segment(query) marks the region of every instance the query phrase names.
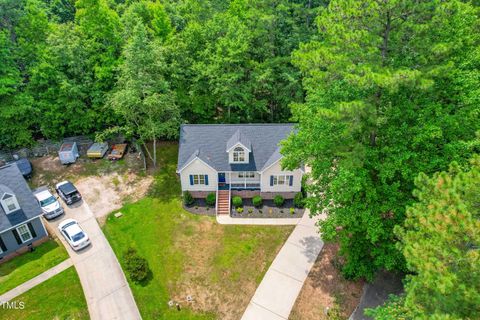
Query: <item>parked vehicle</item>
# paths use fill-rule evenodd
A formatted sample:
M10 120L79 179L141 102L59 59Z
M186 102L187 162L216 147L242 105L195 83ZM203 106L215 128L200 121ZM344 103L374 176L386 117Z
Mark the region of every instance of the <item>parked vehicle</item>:
M54 197L47 187L41 187L33 191L33 193L39 204L43 212L44 217L47 219L52 219L57 217L63 214L64 210L55 196Z
M19 170L25 179L30 179L32 175L33 171L32 165L30 161L29 160L25 158L22 158L15 161L14 161Z
M74 185L70 182L68 181L64 181L59 183L58 183L55 188L58 195L64 200L67 205L69 205L81 200L82 199L81 195Z
M108 149L109 148L108 143L97 143L99 142L92 144L90 147L87 151L87 157L90 158L103 158L106 153L107 153Z
M60 161L63 165L68 164L75 163L79 155L77 144L76 142L64 142L61 146L59 151L58 153Z
M62 234L73 250L77 251L84 248L90 244L89 236L83 230L75 219L66 219L59 224L58 228Z
M111 151L107 157L110 160L118 160L122 158L123 158L127 148L127 144L114 144L112 147Z

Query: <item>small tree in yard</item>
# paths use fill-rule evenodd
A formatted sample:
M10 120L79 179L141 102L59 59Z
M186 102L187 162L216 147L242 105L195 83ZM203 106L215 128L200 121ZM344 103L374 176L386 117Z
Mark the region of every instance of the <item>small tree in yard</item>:
M206 198L205 200L207 205L212 206L214 206L216 202L216 194L214 193L209 193Z
M295 194L293 202L294 202L294 206L298 208L303 208L304 206L304 197L302 192L297 192L299 193Z
M173 138L177 135L180 118L180 112L178 107L175 103L174 95L171 91L168 83L162 75L165 71L166 67L162 54L161 44L149 38L145 27L139 19L132 36L126 45L123 54L124 61L120 68L120 74L113 92L108 101L109 106L124 119L124 125L109 130L123 131L128 135L137 136L144 147L149 157L156 167L156 143L159 138ZM147 141L153 141L153 155L146 146Z
M140 256L139 256L135 248L129 247L124 255L124 259L127 271L132 281L139 283L147 279L148 275L150 271L147 260Z

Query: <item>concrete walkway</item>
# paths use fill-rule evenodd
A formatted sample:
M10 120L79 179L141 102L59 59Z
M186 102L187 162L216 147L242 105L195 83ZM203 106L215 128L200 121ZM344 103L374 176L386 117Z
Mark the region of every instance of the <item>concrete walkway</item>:
M56 233L64 244L78 273L87 303L91 320L133 320L142 319L127 281L119 263L113 251L103 233L87 203L83 201L68 207L63 204L66 212L64 216L49 222L49 229ZM58 230L57 225L66 218L71 218L76 219L89 236L92 244L78 252L72 250Z
M32 288L47 280L65 270L73 265L72 259L67 259L59 264L31 279L14 288L0 296L0 303L7 302L13 299L26 292Z
M219 224L230 225L297 225L303 219L299 218L233 218L227 214L216 215L216 219Z
M315 224L319 217L309 218L309 212L307 209L304 215L272 263L256 291L243 315L242 320L284 320L288 319L291 310L316 259L323 246L323 243L318 233L318 228Z

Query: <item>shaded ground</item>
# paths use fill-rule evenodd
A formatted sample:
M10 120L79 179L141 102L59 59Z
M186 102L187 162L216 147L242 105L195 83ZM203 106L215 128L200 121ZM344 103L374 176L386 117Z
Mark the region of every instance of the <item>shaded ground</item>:
M183 205L183 208L187 211L194 214L204 215L215 216L215 208L216 207L207 205L205 199L197 198L193 199L195 200L194 204L190 206Z
M373 318L364 315L364 310L367 308L374 308L383 304L391 293L397 295L403 292L403 285L402 283L403 275L397 273L393 273L382 271L377 274L373 283L366 283L361 300L357 308L350 319L355 320L368 320Z
M83 320L89 319L88 309L79 280L74 268L71 267L14 299L18 306L23 302L24 309L16 309L0 308L0 319L5 320L24 320L67 319Z
M293 204L293 200L287 199L281 207L277 207L272 200L263 200L262 206L258 207L253 206L252 199L243 199L243 212L239 212L232 207L231 214L232 218L301 218L305 210L300 208L295 208ZM289 210L294 207L294 211L292 214Z
M354 282L344 279L336 265L337 259L338 245L326 242L307 278L290 315L290 320L316 320L339 319L347 319L359 303L362 293L363 281Z
M54 240L49 240L35 248L35 251L31 252L27 252L8 261L0 265L0 295L31 279L62 262L69 257L63 246Z
M129 282L141 313L144 319L166 319L170 320L205 319L240 319L264 274L292 230L292 226L226 226L217 224L214 218L189 213L182 208L179 180L175 173L178 145L170 144L159 147L160 166L148 197L120 209L123 215L120 219L110 215L104 228L104 232L123 266L124 262L123 256L128 247L135 247L148 262L153 275L143 283ZM181 311L167 305L170 300L180 303ZM187 302L187 296L192 296L193 302Z
M43 185L48 185L53 192L55 183L65 180L69 180L74 183L90 207L101 224L103 224L107 215L111 212L120 208L126 203L136 201L143 197L148 191L153 181L153 177L147 176L141 172L142 162L136 153L129 153L121 160L112 162L105 159L98 159L94 160L86 158L79 158L75 164L67 166L62 165L57 157L43 157L31 160L35 171L30 183L34 188Z

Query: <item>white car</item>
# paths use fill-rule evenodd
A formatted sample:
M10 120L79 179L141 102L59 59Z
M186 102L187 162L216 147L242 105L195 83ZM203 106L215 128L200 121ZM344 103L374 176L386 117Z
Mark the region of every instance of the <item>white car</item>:
M48 189L47 187L40 187L34 191L34 195L38 202L43 212L44 217L47 219L52 219L58 217L64 213L64 209L57 200Z
M75 251L82 249L90 244L90 241L88 236L81 228L77 221L73 219L66 219L59 224L58 228L67 241L70 245Z

